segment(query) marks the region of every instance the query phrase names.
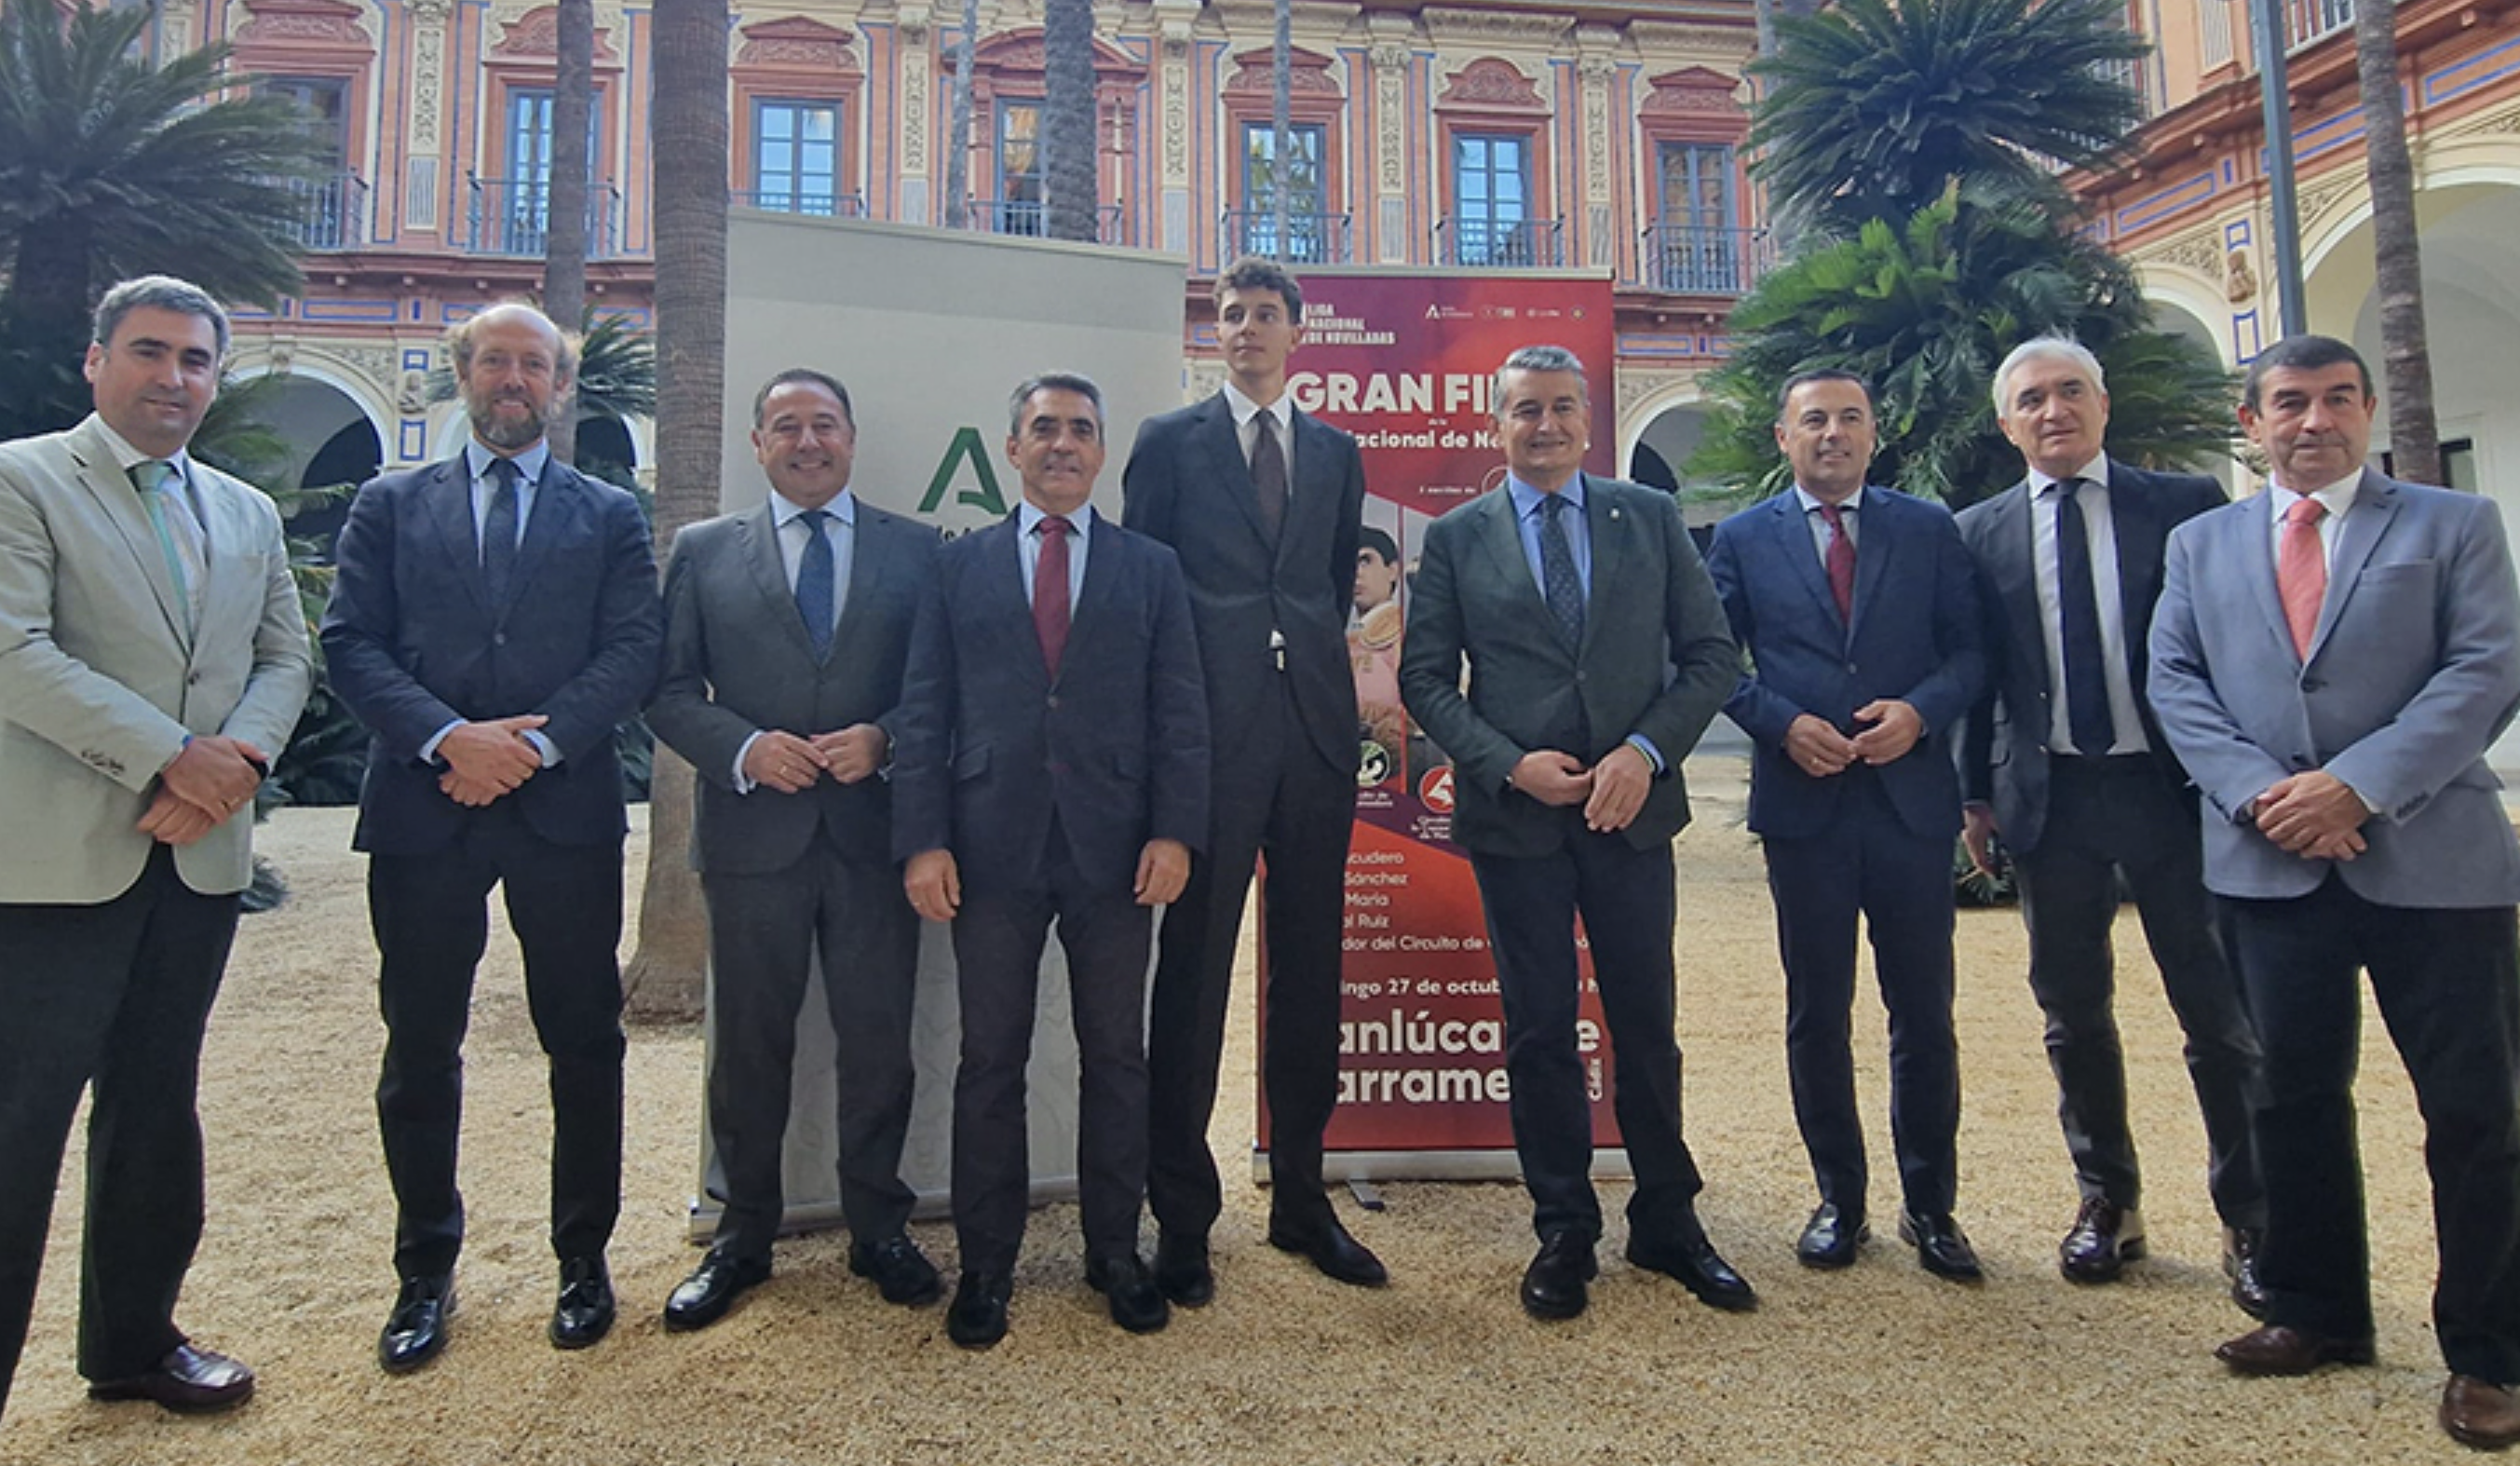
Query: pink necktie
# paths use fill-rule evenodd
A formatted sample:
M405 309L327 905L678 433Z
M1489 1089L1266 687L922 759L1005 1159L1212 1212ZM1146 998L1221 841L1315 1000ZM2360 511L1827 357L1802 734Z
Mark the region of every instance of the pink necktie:
M2298 656L2306 660L2317 627L2326 588L2327 573L2318 524L2326 509L2317 498L2305 496L2296 500L2287 512L2279 547L2276 569L2277 589Z
M1854 588L1856 552L1843 521L1841 506L1826 503L1819 509L1830 533L1824 563L1826 576L1841 618L1850 621Z

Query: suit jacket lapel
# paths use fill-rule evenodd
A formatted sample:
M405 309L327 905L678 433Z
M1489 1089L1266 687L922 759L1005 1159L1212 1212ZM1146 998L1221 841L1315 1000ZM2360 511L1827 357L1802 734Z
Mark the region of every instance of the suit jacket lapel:
M99 432L80 432L71 440L82 485L125 545L150 587L169 631L190 658L192 637L186 626L190 617L180 603L155 527L130 479L116 467L111 448Z
M1627 579L1628 562L1624 529L1624 506L1604 482L1584 474L1586 529L1591 555L1591 573L1581 650L1589 651L1602 617L1595 614L1596 609L1612 604Z
M1256 537L1267 543L1267 532L1260 516L1247 459L1243 455L1231 407L1222 391L1208 399L1193 433L1207 458L1210 476L1234 504Z
M1118 594L1117 580L1121 573L1117 527L1089 508L1085 572L1062 654L1062 665L1072 664L1083 647L1089 644L1099 627L1113 615L1113 603Z
M980 618L983 625L1009 620L1019 629L1016 635L1026 649L1016 657L1014 664L1029 671L1042 686L1049 683L1049 672L1033 626L1031 607L1025 594L1020 554L1021 522L1019 509L981 534L995 537L984 541L982 556L986 571L980 577L980 593L998 603L996 610Z
M1989 570L2012 636L2023 641L2023 661L2034 671L2039 688L2047 689L2049 675L2043 618L2038 597L2035 531L2036 498L2033 487L2026 479L1987 510L1992 522L1989 532L1992 551Z
M1508 599L1517 603L1516 616L1549 627L1548 642L1562 649L1563 644L1542 589L1525 555L1520 537L1516 506L1509 488L1501 484L1481 500L1483 520L1477 532L1490 560L1489 580Z
M2356 490L2351 509L2342 522L2328 578L2328 590L2305 664L2316 658L2357 588L2362 570L2399 510L2399 499L2390 481L2366 469Z
M749 577L769 613L769 622L779 626L793 650L809 663L816 659L792 587L788 583L783 551L779 543L774 501L765 501L758 511L741 520L738 526L739 547Z
M1792 488L1776 496L1773 527L1779 550L1822 616L1846 633L1851 629L1839 612L1810 527L1808 516L1797 493ZM1860 591L1866 558L1871 542L1868 526L1858 532L1866 537L1858 545L1858 575Z
M489 607L481 570L480 548L472 511L470 475L466 457L460 452L454 459L437 465L423 489L446 554L456 570L453 578L460 583L476 608L494 615L499 608Z
M1902 527L1895 523L1888 501L1889 491L1867 485L1858 512L1856 577L1847 630L1850 641L1868 617L1887 573L1887 561L1898 552ZM1817 564L1817 554L1804 555L1806 566ZM1829 604L1834 607L1834 596L1829 595Z
M2235 528L2245 539L2233 564L2248 569L2241 578L2247 583L2251 598L2273 632L2285 647L2292 646L2292 638L2275 578L2274 560L2272 547L2271 493L2263 491L2243 501Z
M2156 604L2164 575L2163 553L2167 535L2159 521L2162 506L2143 474L2110 461L2108 493L2120 584L2120 615L2133 687L2140 693L2146 682L2146 653L2144 629L2149 619L2149 609ZM2143 698L2138 697L2138 708L2145 707Z
M587 488L573 470L548 458L526 522L509 588L509 605L533 581L556 544L574 530L585 516ZM493 608L503 616L508 607Z

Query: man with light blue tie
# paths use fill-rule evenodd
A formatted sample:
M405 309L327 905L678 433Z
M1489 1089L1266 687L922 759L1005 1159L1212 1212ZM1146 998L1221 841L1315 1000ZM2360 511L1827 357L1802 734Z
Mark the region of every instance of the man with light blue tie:
M459 323L447 341L472 433L462 453L444 463L382 476L361 487L338 545L338 575L321 632L334 688L373 735L353 847L370 853L369 893L387 1040L378 1093L379 1119L398 1208L394 1259L401 1290L378 1344L381 1366L396 1374L420 1368L443 1350L466 1212L455 1182L462 1090L461 1052L475 968L487 944L487 895L499 886L523 952L526 994L551 1070L554 1118L551 1237L562 1284L547 1333L563 1350L591 1346L608 1331L616 1311L604 1253L619 1210L624 1038L617 955L626 809L613 730L644 704L654 683L662 624L648 528L633 497L551 458L544 428L570 401L575 350L553 323L530 305L509 302Z
M725 1181L714 1246L664 1307L668 1330L704 1328L767 1276L783 1213L782 1163L797 1023L817 952L837 1051L836 1131L842 1212L854 1238L848 1265L895 1305L925 1304L941 1292L937 1272L904 1232L914 1198L897 1174L914 1094L911 1027L920 930L892 859L889 762L912 629L939 540L934 528L863 503L849 490L855 442L854 413L844 385L821 372L796 367L774 376L756 395L751 442L772 490L762 507L690 526L677 534L667 568L665 669L648 718L658 737L693 763L699 777L692 853L710 909L713 1040L708 1078L708 1123Z
M296 720L311 677L304 622L276 508L256 489L190 458L185 449L216 391L229 330L223 309L195 286L160 275L117 284L101 301L85 365L96 412L68 431L0 444L0 805L10 824L0 850L0 1409L23 1347L68 1135L83 1089L91 1098L77 1367L97 1399L151 1399L172 1410L220 1410L243 1403L254 1388L250 1368L189 1343L170 1316L203 1225L202 1138L194 1104L200 1050L249 877L252 796Z

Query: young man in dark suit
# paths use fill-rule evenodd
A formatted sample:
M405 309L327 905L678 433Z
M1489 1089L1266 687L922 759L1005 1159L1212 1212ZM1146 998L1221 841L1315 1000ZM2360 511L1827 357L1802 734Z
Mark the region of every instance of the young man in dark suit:
M1152 910L1179 897L1208 827L1208 724L1188 595L1172 551L1095 515L1088 502L1104 458L1101 392L1085 378L1058 373L1027 381L1013 395L1008 453L1023 482L1016 514L944 547L918 618L894 750L894 845L912 904L924 918L953 922L962 1031L953 1135L953 1197L963 1274L948 1315L948 1336L961 1347L985 1350L1003 1337L1029 1192L1025 1084L1041 951L1054 919L1065 953L1081 1078L1078 1171L1088 1284L1104 1294L1112 1320L1134 1333L1163 1328L1170 1308L1136 1247L1147 1174L1148 1077L1142 1031Z
M464 321L448 339L472 435L460 455L442 464L382 476L361 487L338 543L336 586L320 631L334 688L373 734L353 847L370 853L369 893L387 1040L377 1103L398 1211L394 1261L402 1286L378 1347L388 1372L417 1370L442 1351L465 1217L456 1178L462 1085L460 1053L477 962L486 946L488 893L500 885L523 952L525 985L539 1039L550 1059L555 1125L551 1238L562 1280L548 1335L562 1349L589 1347L609 1331L615 1308L604 1254L619 1211L624 1040L617 954L626 812L613 730L644 704L656 678L662 624L649 530L632 496L551 458L544 427L569 404L574 350L554 323L530 306L510 302Z
M1220 1177L1208 1145L1236 948L1256 861L1265 855L1264 1084L1271 1123L1271 1245L1305 1256L1328 1277L1367 1287L1385 1282L1383 1264L1340 1224L1323 1184L1324 1134L1336 1101L1344 883L1359 754L1357 701L1344 633L1356 575L1365 478L1354 438L1295 409L1285 393L1287 359L1301 340L1302 295L1294 279L1270 260L1241 259L1224 271L1216 286L1218 332L1230 378L1214 398L1145 422L1124 471L1125 524L1177 551L1194 614L1214 750L1211 832L1185 893L1163 922L1149 1033L1152 1103L1150 1204L1160 1226L1156 1273L1170 1299L1195 1307L1214 1295L1207 1235L1223 1205Z
M2169 533L2178 524L2226 502L2220 485L2205 476L2147 473L2105 454L2108 402L2099 362L2074 341L2043 337L2014 348L1995 375L1997 415L2028 468L2024 481L1961 513L1957 522L1978 570L1987 632L1989 686L1963 730L1964 840L1979 870L1995 869L1991 840L1999 831L2010 851L2030 944L2029 985L2043 1012L2063 1127L2083 1199L2058 1251L2061 1274L2083 1284L2111 1282L2147 1248L2122 1056L2112 1004L2120 871L2134 889L2147 941L2186 1038L2185 1057L2209 1140L2209 1188L2225 1226L2223 1254L2235 1303L2255 1314L2265 1306L2254 1264L2266 1199L2246 1122L2259 1047L2216 932L2203 882L2195 795L2158 727L2146 692L2147 639Z
M841 1208L853 1238L848 1264L895 1304L920 1305L939 1295L939 1275L904 1231L915 1198L898 1173L916 1084L910 1040L920 935L891 855L890 785L884 780L913 625L938 542L934 528L863 503L849 490L856 434L846 388L823 373L800 368L778 373L757 393L751 439L772 492L760 508L689 526L676 536L666 573L664 673L647 717L659 738L691 761L699 777L692 850L710 911L713 1040L708 1083L710 1132L725 1174L724 1205L711 1252L665 1305L665 1327L683 1331L715 1323L742 1293L767 1279L784 1209L782 1175L797 1022L816 953L837 1052L836 1117Z
M1709 1306L1739 1311L1755 1306L1753 1288L1715 1252L1693 1208L1702 1180L1682 1135L1672 937L1676 906L1671 840L1689 818L1681 766L1732 685L1739 664L1712 586L1670 494L1580 471L1591 429L1582 362L1559 346L1516 350L1495 374L1492 410L1509 471L1506 484L1451 511L1428 527L1404 635L1401 680L1408 710L1456 762L1454 838L1469 851L1491 937L1506 1022L1511 1124L1541 1246L1520 1286L1524 1309L1542 1319L1571 1318L1585 1309L1603 1219L1591 1180L1592 1110L1577 1045L1579 974L1574 928L1581 913L1615 1059L1615 1114L1636 1179L1626 1256L1636 1265L1674 1277Z
M1795 1110L1821 1196L1796 1248L1806 1266L1848 1266L1866 1234L1868 1167L1856 1102L1850 1033L1859 915L1868 927L1890 1028L1892 1127L1905 1202L1897 1229L1930 1273L1964 1282L1981 1277L1979 1260L1954 1217L1959 1087L1954 1022L1952 843L1961 827L1958 781L1945 740L1978 696L1984 677L1978 600L1968 555L1943 507L1865 483L1876 437L1869 391L1850 373L1821 370L1791 378L1780 393L1776 435L1794 471L1794 488L1728 518L1718 528L1708 562L1735 636L1753 661L1724 710L1754 741L1749 825L1763 839L1786 982L1788 1065Z

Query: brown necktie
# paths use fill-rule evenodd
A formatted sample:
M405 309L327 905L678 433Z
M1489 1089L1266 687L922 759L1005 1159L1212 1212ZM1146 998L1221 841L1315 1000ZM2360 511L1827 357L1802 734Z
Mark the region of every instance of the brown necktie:
M1273 415L1263 412L1255 418L1256 436L1250 460L1250 470L1261 518L1267 535L1273 543L1281 532L1287 500L1286 463Z
M2279 596L2298 656L2307 659L2322 606L2328 576L2318 525L2326 510L2321 502L2306 495L2296 500L2287 512L2279 546L2276 574Z

